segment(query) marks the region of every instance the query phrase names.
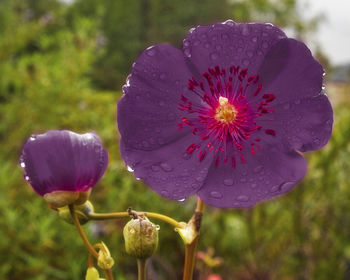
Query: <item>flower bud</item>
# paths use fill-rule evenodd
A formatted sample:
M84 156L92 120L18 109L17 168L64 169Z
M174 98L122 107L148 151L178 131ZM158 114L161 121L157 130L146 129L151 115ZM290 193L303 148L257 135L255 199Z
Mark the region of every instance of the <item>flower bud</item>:
M94 267L89 267L87 270L87 271L86 275L85 280L104 280L104 279L99 277L99 273L97 269Z
M102 242L99 245L100 251L99 249L98 258L98 266L103 269L110 269L114 265L114 261L110 254L109 250L106 245Z
M94 212L94 208L91 202L87 200L84 204L78 205L74 207L76 213L79 221L82 225L87 223L90 219L89 218L89 214ZM65 221L71 224L75 224L74 223L71 216L70 211L68 206L57 208L59 216Z
M127 253L132 256L137 258L144 259L151 257L156 251L158 244L158 234L159 226L154 224L148 220L145 216L140 215L137 219L133 219L126 224L124 228L123 233L125 241L125 248Z

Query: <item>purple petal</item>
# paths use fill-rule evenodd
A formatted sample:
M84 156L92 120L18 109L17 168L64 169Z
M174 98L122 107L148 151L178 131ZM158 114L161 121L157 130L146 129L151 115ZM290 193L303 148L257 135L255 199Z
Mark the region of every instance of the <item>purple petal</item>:
M20 161L20 165L24 168L25 173L24 177L32 186L35 191L41 196L56 191L60 191L85 192L95 185L105 172L108 162L108 154L102 145L100 139L96 133L77 134L73 132L65 130L58 131L53 130L42 134L31 136L24 145Z
M306 161L300 154L294 151L286 151L282 146L270 145L269 147L265 146L265 152L256 154L255 156L247 154L247 164L241 164L234 168L229 165L221 166L217 167L212 165L203 186L198 193L199 197L206 203L221 208L244 208L252 206L261 201L266 200L289 191L297 182L303 178L307 170Z
M286 37L284 33L278 28L270 24L258 23L236 23L229 19L228 21L208 26L199 26L191 30L184 40L183 45L184 53L200 74L207 71L208 67L212 67L218 65L221 67L227 68L232 65L240 66L242 68L248 68L251 75L256 73L270 47L274 45L279 40Z
M129 171L134 170L135 176L137 178L143 179L149 187L164 197L178 200L182 200L195 193L202 186L203 182L207 175L208 169L213 159L212 155L207 155L200 163L198 156L193 153L191 154L186 152L186 147L190 146L193 142L192 134L184 137L166 145L161 146L159 149L151 151L137 150L132 148L130 149L126 146L122 137L121 146L121 155L128 166Z
M266 56L263 63L258 72L262 86L262 92L272 92L276 97L275 104L278 104L290 101L295 101L303 98L316 96L321 92L323 79L323 75L324 71L321 65L313 58L311 53L304 43L291 39L282 39L272 47Z
M183 136L184 132L177 129L177 125L181 114L178 108L182 91L187 90L188 79L191 77L191 73L187 70L182 51L179 50L169 45L157 45L144 51L133 66L132 72L126 84L123 88L124 94L122 98L118 103L117 114L118 128L122 137L125 139L124 144L129 148L144 150L152 150L163 146Z

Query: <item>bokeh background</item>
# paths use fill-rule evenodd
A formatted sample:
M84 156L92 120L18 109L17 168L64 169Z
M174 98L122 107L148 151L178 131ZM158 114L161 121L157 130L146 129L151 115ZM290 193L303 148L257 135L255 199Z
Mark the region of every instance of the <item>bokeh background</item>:
M195 279L210 279L210 275L215 273L223 279L249 280L254 279L312 279L323 280L350 279L350 193L348 176L350 171L350 89L349 29L343 24L336 24L329 19L340 19L322 4L332 1L339 11L346 11L347 1L245 0L82 0L70 1L48 0L0 0L0 269L0 279L23 280L51 280L83 279L87 263L87 253L73 226L59 219L56 212L50 209L44 201L34 193L22 178L22 171L18 164L21 147L30 134L43 132L49 129L70 129L78 132L97 131L110 154L110 164L104 177L94 189L91 199L98 212L123 211L130 206L137 210L160 212L185 221L191 216L195 205L194 197L183 202L168 201L160 197L127 172L119 154L118 134L115 121L117 101L121 94L121 88L133 63L143 49L154 44L167 42L181 48L183 38L190 28L199 24L208 24L232 18L237 21L254 21L271 22L281 27L294 37L305 41L312 46L314 54L326 68L325 85L335 111L335 123L333 136L329 144L323 150L307 155L309 170L305 179L287 195L246 210L224 210L207 207L205 211L196 270ZM160 222L160 246L158 252L148 263L149 279L181 279L184 250L181 240L169 225ZM136 262L126 255L123 244L122 231L125 220L90 223L83 227L93 242L103 241L109 246L116 261L114 269L116 280L136 279Z

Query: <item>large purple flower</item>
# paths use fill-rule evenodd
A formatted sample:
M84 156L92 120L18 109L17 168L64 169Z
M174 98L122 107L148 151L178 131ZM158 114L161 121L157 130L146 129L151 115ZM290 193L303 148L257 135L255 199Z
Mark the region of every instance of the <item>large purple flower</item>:
M44 197L47 202L57 207L61 207L72 203L79 204L84 203L88 196L90 189L95 185L105 172L108 162L108 153L103 147L100 139L96 133L79 134L65 130L52 130L43 134L33 135L28 139L24 146L20 160L20 165L25 171L24 177L38 194Z
M164 197L179 200L197 193L204 202L217 207L249 207L258 202L287 192L306 174L306 162L300 152L320 149L327 143L331 135L333 119L332 107L322 89L323 68L312 56L308 48L301 42L289 38L279 29L271 24L253 23L236 23L229 20L209 26L199 26L191 30L183 42L183 51L168 45L156 45L145 50L134 64L131 73L123 90L124 94L118 105L118 125L121 136L121 152L123 160L135 171L135 176L143 179L154 190Z

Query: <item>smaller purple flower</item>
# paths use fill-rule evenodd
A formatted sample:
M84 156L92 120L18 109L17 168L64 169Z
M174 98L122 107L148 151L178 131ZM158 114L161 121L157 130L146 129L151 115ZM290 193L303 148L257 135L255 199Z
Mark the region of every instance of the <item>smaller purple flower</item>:
M92 188L99 180L103 175L107 167L108 161L108 153L103 147L99 136L94 132L82 134L78 134L67 130L52 130L42 134L32 135L24 145L20 159L20 165L24 170L24 179L30 183L35 192L42 196L50 204L56 207L62 207L72 203L77 204L81 204L86 201Z

